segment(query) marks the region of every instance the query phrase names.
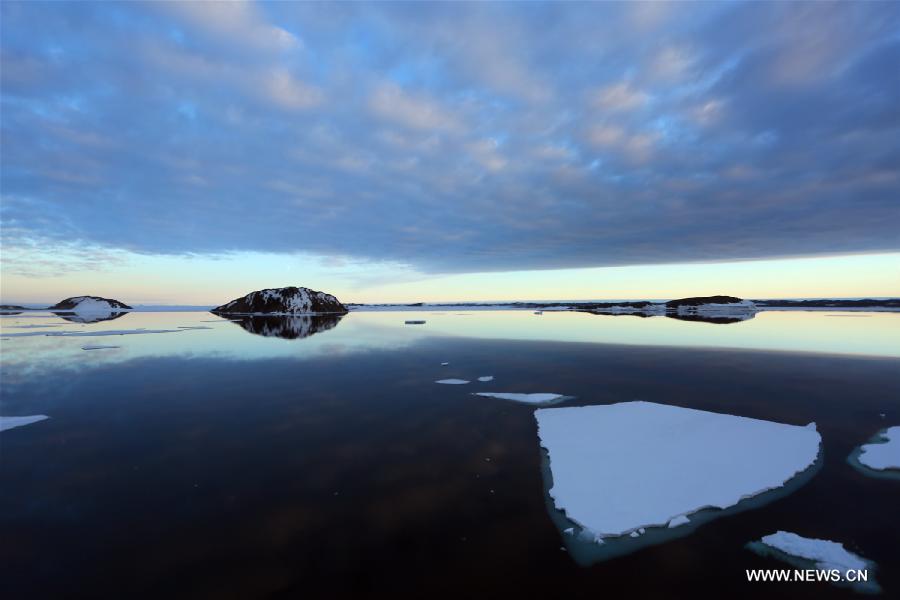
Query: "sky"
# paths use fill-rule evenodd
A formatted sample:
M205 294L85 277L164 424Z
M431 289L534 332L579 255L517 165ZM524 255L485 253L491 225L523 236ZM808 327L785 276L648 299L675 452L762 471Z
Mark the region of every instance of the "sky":
M747 297L900 296L900 3L839 3L318 3L184 2L54 3L5 1L0 6L0 299L5 302L55 301L76 294L98 294L137 304L218 304L259 288L302 284L352 302L542 299L661 298L720 292Z

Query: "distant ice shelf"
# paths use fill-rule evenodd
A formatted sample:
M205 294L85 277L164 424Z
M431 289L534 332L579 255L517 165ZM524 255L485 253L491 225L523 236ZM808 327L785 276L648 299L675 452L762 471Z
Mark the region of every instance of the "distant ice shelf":
M791 532L779 531L763 537L757 542L752 542L746 547L762 555L767 556L771 555L801 568L813 568L823 571L837 571L831 578L833 583L842 583L861 591L878 592L880 589L872 573L876 566L873 562L849 551L839 542L804 537ZM862 581L852 581L861 572L866 572L866 579Z
M606 405L536 409L539 443L547 450L550 484L547 492L555 508L563 513L566 522L578 526L580 540L610 542L647 528L641 539L659 539L659 531L676 531L694 520L694 514L703 511L708 521L710 509L727 509L770 490L778 489L817 462L821 440L813 422L804 427L647 402L638 401Z
M564 395L555 393L519 393L497 392L478 392L473 395L513 401L527 404L540 405L552 404L560 401L566 398Z
M45 415L33 415L31 416L0 416L0 431L3 431L35 423L50 418Z

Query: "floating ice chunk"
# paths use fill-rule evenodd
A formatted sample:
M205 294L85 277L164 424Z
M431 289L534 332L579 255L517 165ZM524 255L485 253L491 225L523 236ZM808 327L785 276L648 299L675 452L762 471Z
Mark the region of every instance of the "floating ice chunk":
M639 537L640 533L639 535L638 531L632 531L629 535L631 536L629 537L635 538Z
M470 382L468 380L456 379L446 379L438 380L434 383L442 384L457 385L467 384Z
M45 415L33 415L31 416L18 416L14 417L4 416L0 416L0 431L4 431L10 429L27 425L50 418Z
M670 520L668 524L668 528L672 528L689 523L690 521L687 516L683 515L679 515Z
M765 491L778 488L817 461L821 437L813 424L803 427L646 402L628 402L610 405L541 409L535 412L541 445L547 450L553 485L549 493L555 504L574 523L601 536L620 536L642 527L663 527L675 518L710 507L724 509Z
M870 469L881 472L900 469L900 426L894 426L881 431L868 443L861 446L851 454L849 459L852 465L856 462Z
M514 401L529 404L543 405L556 403L566 398L564 395L553 393L507 393L485 392L479 392L474 395Z
M449 362L443 362L439 364L441 364L441 366L446 366L450 364Z
M82 350L90 350L111 349L116 349L121 348L121 346L111 345L86 345L82 346Z
M750 549L764 555L773 554L777 557L802 567L807 566L801 561L810 561L816 569L823 571L838 571L842 579L847 580L847 573L874 570L876 565L871 561L849 551L840 543L833 541L804 537L791 532L779 531L763 537L760 541L747 544ZM868 581L845 581L852 586L862 590L876 591L880 589L873 579ZM799 564L795 559L800 559Z
M495 378L492 376L480 376L482 377L478 377L478 381L481 382L489 382L493 380Z

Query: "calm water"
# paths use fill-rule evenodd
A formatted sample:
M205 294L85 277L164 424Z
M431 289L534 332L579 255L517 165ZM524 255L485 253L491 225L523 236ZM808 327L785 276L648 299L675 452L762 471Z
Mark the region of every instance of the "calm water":
M681 596L707 591L723 597L845 597L851 592L824 584L747 584L744 569L788 567L744 549L746 543L779 529L838 541L880 565L876 577L887 597L900 595L900 481L868 478L845 462L852 449L900 417L900 314L771 312L728 325L649 318L500 311L463 313L352 313L342 319L250 319L229 323L206 313L135 313L99 323L76 323L48 313L0 316L2 376L0 415L49 414L47 421L0 433L0 594L4 598L265 597L292 598L394 595L404 596L516 597ZM547 511L533 407L469 395L474 391L555 392L575 397L561 406L647 400L801 425L815 420L823 437L824 465L811 481L786 498L702 525L692 535L587 567L575 565ZM164 333L117 336L22 336L17 334L209 327ZM467 386L441 386L433 381L450 377L474 380ZM115 349L81 350L85 345L117 345ZM481 375L495 376L489 384L473 381ZM426 325L403 325L404 320L427 320Z

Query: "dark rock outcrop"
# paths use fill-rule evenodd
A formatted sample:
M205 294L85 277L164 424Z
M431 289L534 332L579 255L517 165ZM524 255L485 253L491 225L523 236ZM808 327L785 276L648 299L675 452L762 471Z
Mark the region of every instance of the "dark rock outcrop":
M215 308L210 311L215 314L284 314L288 315L301 314L346 314L349 310L332 295L302 287L292 287L266 289L252 292L242 297Z
M104 298L95 296L79 296L67 298L48 308L48 310L72 310L77 312L86 311L96 312L105 311L109 311L115 309L121 309L130 310L132 307L117 300Z
M711 304L738 304L746 302L743 299L735 297L722 295L716 295L705 297L692 297L668 301L665 306L669 309L676 309L683 306L697 306Z

